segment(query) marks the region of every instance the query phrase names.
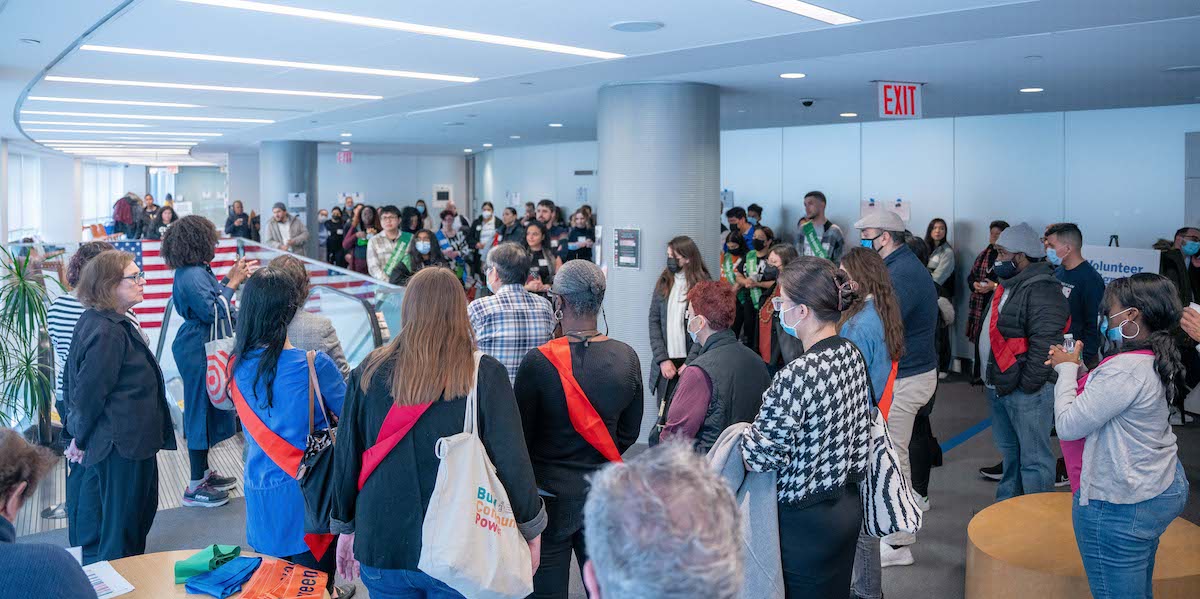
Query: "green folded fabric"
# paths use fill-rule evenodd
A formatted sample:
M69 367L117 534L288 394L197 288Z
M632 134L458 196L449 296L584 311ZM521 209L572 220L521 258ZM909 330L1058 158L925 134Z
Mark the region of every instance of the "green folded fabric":
M175 584L181 584L191 577L214 570L219 567L239 556L242 548L236 545L212 545L183 560L176 562L174 566Z

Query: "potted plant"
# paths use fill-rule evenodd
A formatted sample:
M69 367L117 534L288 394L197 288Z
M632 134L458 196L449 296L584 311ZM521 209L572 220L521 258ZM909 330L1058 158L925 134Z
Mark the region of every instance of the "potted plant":
M42 268L43 258L33 248L15 254L8 249L0 246L0 417L7 427L35 416L37 427L37 441L48 445L52 440L50 409L54 396L52 355L46 330L49 295L46 284L48 279L61 286L57 280L44 274Z

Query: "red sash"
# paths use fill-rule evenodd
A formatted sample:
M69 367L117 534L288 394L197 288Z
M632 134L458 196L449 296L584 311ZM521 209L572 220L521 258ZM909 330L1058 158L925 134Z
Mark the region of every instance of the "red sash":
M558 372L564 392L570 421L577 432L592 446L611 462L621 462L622 459L603 421L589 400L583 392L573 374L568 337L563 337L550 341L537 349L548 359Z
M991 310L991 316L988 329L991 351L1001 372L1005 372L1015 364L1018 356L1024 354L1028 349L1027 338L1006 338L999 332L997 324L1000 311L1000 305L1004 292L1003 286L998 285L993 296ZM1069 315L1063 333L1069 332L1071 324L1071 319Z
M883 393L879 402L878 407L886 423L889 414L894 392L894 384L897 377L898 369L898 361L893 361L891 367L890 371Z
M247 403L241 393L235 381L231 381L232 398L238 414L246 430L272 461L283 471L295 479L305 451L296 447L269 429ZM313 534L305 533L304 540L316 559L320 561L337 536L330 534Z
M411 429L432 403L410 406L401 406L393 404L386 415L375 444L364 452L362 456L362 463L358 481L358 489L361 491L369 477L382 461L399 442Z

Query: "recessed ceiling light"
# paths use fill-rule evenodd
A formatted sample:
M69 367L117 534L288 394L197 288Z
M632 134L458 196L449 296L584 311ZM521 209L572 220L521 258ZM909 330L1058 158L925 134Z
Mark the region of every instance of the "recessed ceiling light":
M805 2L797 0L750 0L757 3L817 20L834 25L841 25L859 22L859 19Z
M341 23L472 41L604 59L623 58L625 55L570 46L460 30L416 24L386 19L360 16L335 12L309 9L243 0L181 0L185 2L307 18Z
M40 140L35 140L37 143L61 145L65 146L72 145L94 145L123 146L127 145L136 146L152 145L153 146L164 146L197 145L197 141L117 141L95 140Z
M484 143L483 142L482 147L489 148L493 147L493 144L491 143Z
M250 123L270 124L276 122L273 120L224 117L199 117L152 115L137 115L131 114L74 112L54 111L20 110L21 114L35 114L57 116L91 117L100 118L118 118L155 120L202 122L217 122Z
M1021 88L1019 91L1022 93L1039 93L1044 91L1044 89L1039 87L1029 87L1025 88Z
M464 154L465 153L472 153L473 151L474 150L470 148L467 148L463 149Z
M778 76L784 79L801 79L807 76L803 73L783 73Z
M346 146L351 145L351 142L347 141L343 141L339 143L341 144L340 145Z
M171 89L184 89L206 91L217 91L249 93L336 98L347 99L376 100L384 97L375 95L280 89L258 88L174 83L75 77L51 76L45 76L45 81L139 87Z
M509 138L512 139L516 140L521 139L521 136L519 135L510 135Z
M27 132L78 133L96 135L101 134L124 135L157 135L183 137L218 137L223 135L220 133L178 132L165 132L133 131L116 130L112 131L89 130L83 129L26 129Z
M549 123L548 126L552 128L559 128L563 127L563 123Z
M219 55L152 50L84 44L79 50L144 56L253 65L360 74L469 83L479 80L475 77L428 73L421 72L349 66L267 59L225 56Z
M47 125L70 126L89 126L100 127L123 128L146 128L151 127L151 125L131 123L108 123L86 122L58 121L22 120L20 122L22 126L27 125Z
M79 98L53 97L41 96L28 96L27 100L55 102L82 103L117 105L147 106L160 107L183 108L199 108L204 107L201 105L182 103L139 101L125 100L114 100Z
M853 118L858 116L858 114L857 113L849 112L845 112L840 114L839 116L846 118Z
M523 81L518 83L521 85L526 86L530 86L534 85L534 82L528 81Z
M341 133L340 136L343 137L352 137L352 135L354 134L346 132L348 133Z
M738 108L737 113L742 114L740 113L745 113L748 111L745 109L739 109Z
M621 21L610 24L610 28L616 31L632 33L652 32L664 28L664 23L656 21Z
M443 126L462 126L466 123L461 122L453 121L450 122L445 122L444 121Z

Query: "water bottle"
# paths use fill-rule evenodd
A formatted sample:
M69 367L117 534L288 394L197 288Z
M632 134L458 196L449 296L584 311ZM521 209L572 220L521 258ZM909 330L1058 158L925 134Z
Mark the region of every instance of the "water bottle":
M1075 340L1072 334L1069 333L1064 335L1063 348L1065 352L1074 354L1075 349Z

